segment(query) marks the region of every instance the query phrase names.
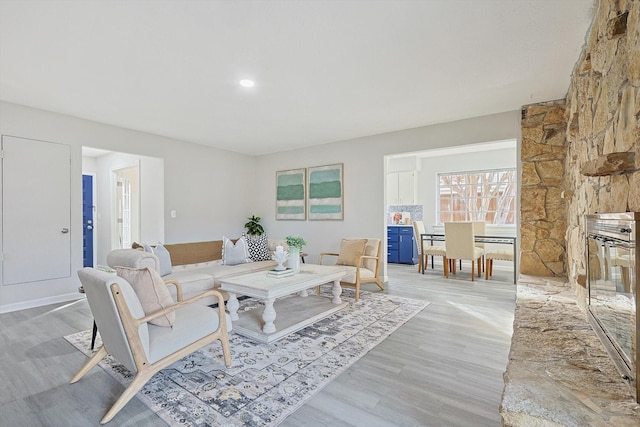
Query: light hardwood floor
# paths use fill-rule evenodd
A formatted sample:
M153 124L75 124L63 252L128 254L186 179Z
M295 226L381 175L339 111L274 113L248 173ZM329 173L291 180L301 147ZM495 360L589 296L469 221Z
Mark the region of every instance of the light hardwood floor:
M417 267L391 264L388 269L389 281L384 292L431 301L430 305L333 381L281 424L286 427L305 426L500 426L499 406L512 331L515 292L511 271L495 271L494 279L471 282L468 265L453 279L444 279L438 266L422 275L417 272ZM71 386L68 382L86 358L64 340L62 336L90 328L93 319L85 300L73 303L54 305L0 315L0 426L83 426L98 425L100 418L122 391L122 387L100 368L95 368L78 383ZM135 397L107 426L161 426L166 424ZM375 284L362 289L377 292Z

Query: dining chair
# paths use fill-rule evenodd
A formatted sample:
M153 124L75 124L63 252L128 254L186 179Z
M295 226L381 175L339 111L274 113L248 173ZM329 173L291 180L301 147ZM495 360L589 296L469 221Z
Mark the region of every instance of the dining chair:
M446 254L445 246L437 246L431 245L423 247L421 235L427 232L426 231L423 221L413 221L415 240L417 244L417 249L419 258L418 271L421 272L424 264L425 267L428 263L428 257L431 256L432 260L432 270L434 266L433 261L434 256L439 256L443 257L443 265Z
M512 250L489 250L484 254L485 260L485 279L488 279L492 275L493 269L493 261L498 260L513 261L514 257L514 254Z
M476 236L480 236L485 235L486 224L485 221L473 221L474 229L474 237ZM475 242L475 246L482 249L486 252L485 243L481 243ZM485 256L484 254L481 261L482 268L484 271L485 267Z
M484 253L484 250L475 246L474 235L474 226L473 222L445 222L445 237L446 255L444 264L445 278L449 276L448 260L472 260L471 280L475 281L475 269L476 263L479 274L481 271L481 259Z

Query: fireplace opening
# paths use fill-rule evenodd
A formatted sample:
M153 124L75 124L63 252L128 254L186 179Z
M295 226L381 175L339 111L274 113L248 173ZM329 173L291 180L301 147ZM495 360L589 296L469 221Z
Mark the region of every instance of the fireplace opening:
M637 402L639 400L638 333L637 298L638 286L636 272L637 257L636 250L636 229L640 213L629 213L586 215L586 245L588 260L588 314L590 322L618 369L631 386Z

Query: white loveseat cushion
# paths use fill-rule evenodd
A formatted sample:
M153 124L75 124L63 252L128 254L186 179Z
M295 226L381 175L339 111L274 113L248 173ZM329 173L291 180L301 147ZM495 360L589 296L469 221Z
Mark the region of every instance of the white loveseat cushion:
M183 296L185 299L203 292L207 290L219 287L221 279L235 275L257 271L266 270L270 269L276 266L276 261L260 261L234 265L235 266L224 265L217 261L204 263L180 266L176 266L171 274L163 277L164 280L173 279L177 280L182 284ZM212 297L201 300L203 303L212 304L217 301ZM175 299L175 292L173 287L169 287L170 292Z

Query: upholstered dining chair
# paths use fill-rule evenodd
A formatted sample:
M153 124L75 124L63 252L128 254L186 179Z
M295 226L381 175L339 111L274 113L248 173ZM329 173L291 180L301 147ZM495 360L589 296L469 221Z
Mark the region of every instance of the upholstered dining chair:
M78 274L103 342L102 346L92 355L69 382L74 383L79 380L109 354L134 374L133 380L102 418L101 424L109 422L147 382L158 371L218 339L221 343L225 365L229 368L231 361L228 333L232 324L225 312L224 300L221 293L215 290L210 290L183 301L179 283L174 281L172 285L178 288L178 301L164 308L146 314L139 298L131 284L126 280L114 274L91 268L82 268ZM218 307L214 309L194 302L199 299L212 296L218 298ZM171 317L172 327L160 326L150 323L164 317L169 318L170 313L175 313L175 317Z
M493 261L498 260L513 261L514 257L513 250L496 250L488 249L485 253L485 279L488 279L492 275L493 271Z
M474 237L476 236L480 236L485 235L486 224L485 221L473 221L474 229ZM475 242L475 246L482 249L485 249L485 243L481 243ZM483 255L481 262L482 260L481 264L483 269L485 268L484 257Z
M380 262L382 251L382 241L379 239L342 239L339 253L331 252L320 252L318 264L323 265L323 263L327 264L326 257L337 257L334 264L344 267L347 272L346 276L340 282L341 286L355 287L355 301L359 301L360 287L362 283L375 283L381 290L385 290L380 277Z
M477 263L477 270L480 275L481 269L481 259L484 253L484 250L475 246L474 235L474 226L473 222L445 222L445 232L446 254L444 269L445 269L445 278L449 276L448 260L471 260L471 280L475 281L475 267Z
M418 271L421 272L424 264L425 268L428 263L428 257L431 256L432 258L432 269L433 267L433 257L438 256L443 257L443 263L446 255L446 251L445 246L435 246L431 245L423 247L421 235L427 232L426 231L423 221L414 221L413 223L415 239L417 246L417 250L419 258ZM424 253L421 251L424 250Z

